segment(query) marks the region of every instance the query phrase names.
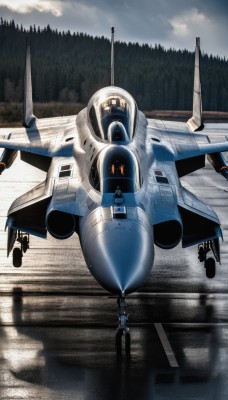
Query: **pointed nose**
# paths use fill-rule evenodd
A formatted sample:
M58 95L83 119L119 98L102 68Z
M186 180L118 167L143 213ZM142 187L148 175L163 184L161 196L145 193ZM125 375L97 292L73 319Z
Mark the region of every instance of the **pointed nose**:
M118 228L104 230L99 232L93 237L93 241L88 245L89 253L89 268L94 276L102 286L111 292L116 293L124 292L129 293L134 291L142 285L146 279L150 271L153 264L154 254L153 238L149 232L141 225L133 223L131 229Z

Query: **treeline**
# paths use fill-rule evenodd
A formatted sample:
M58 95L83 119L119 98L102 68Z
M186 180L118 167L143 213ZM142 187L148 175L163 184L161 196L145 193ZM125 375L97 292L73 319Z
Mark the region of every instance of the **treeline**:
M34 26L27 30L22 26L16 25L14 21L7 22L1 18L0 25L0 102L21 102L23 95L23 85L25 46L25 38L29 34L31 44L32 64L33 96L35 102L49 102L56 101L73 103L77 102L86 104L93 93L97 90L110 84L110 41L103 37L93 37L80 33L61 32L51 29L49 25L44 29ZM171 49L166 50L158 44L154 46L115 42L115 85L122 87L131 93L141 110L162 109L171 109L188 110L192 108L193 79L194 53L186 50L178 51ZM228 111L228 60L203 54L201 65L201 75L203 99L203 109L208 110Z
M68 102L61 102L56 102L41 103L35 102L34 105L34 114L39 118L48 118L61 116L77 114L86 106L80 103ZM21 126L22 124L23 106L23 102L0 102L0 127L11 126Z

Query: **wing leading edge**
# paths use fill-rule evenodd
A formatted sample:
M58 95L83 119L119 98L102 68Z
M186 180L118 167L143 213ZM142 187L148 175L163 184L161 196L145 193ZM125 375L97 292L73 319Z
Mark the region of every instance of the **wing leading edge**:
M73 147L74 139L76 135L76 127L75 125L76 115L72 116L60 117L40 120L36 125L30 128L13 129L10 134L4 135L4 133L0 135L0 148L16 150L34 154L48 157L67 156L71 156Z

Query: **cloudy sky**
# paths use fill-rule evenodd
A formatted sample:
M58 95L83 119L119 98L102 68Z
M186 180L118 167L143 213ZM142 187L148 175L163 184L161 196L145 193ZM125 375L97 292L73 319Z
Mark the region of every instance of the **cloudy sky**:
M185 49L194 50L196 36L200 36L202 50L206 53L228 58L228 0L222 0L48 0L0 0L0 17L9 20L14 19L16 23L23 24L26 28L34 24L44 28L48 23L52 28L86 33L96 36L110 36L110 27L115 25L116 33L116 40L153 44L158 43L167 48Z

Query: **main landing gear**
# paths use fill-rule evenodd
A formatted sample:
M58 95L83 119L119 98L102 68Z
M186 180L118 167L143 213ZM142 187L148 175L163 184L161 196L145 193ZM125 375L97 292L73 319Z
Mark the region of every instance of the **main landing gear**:
M198 258L200 262L204 262L204 266L205 268L207 278L211 279L215 277L216 271L216 261L220 262L219 246L219 242L218 239L214 239L200 244L199 246L198 244Z
M115 344L116 354L117 356L121 356L122 352L122 348L124 347L126 356L130 359L131 347L131 339L129 329L127 326L128 316L126 312L126 307L125 294L123 293L118 297L117 301L119 314L118 313L118 318L119 324L116 333L116 340Z
M22 265L22 260L23 254L24 252L25 254L29 247L29 235L21 232L22 231L17 231L16 242L18 242L20 244L20 248L17 247L13 249L13 266L17 268L21 267Z

